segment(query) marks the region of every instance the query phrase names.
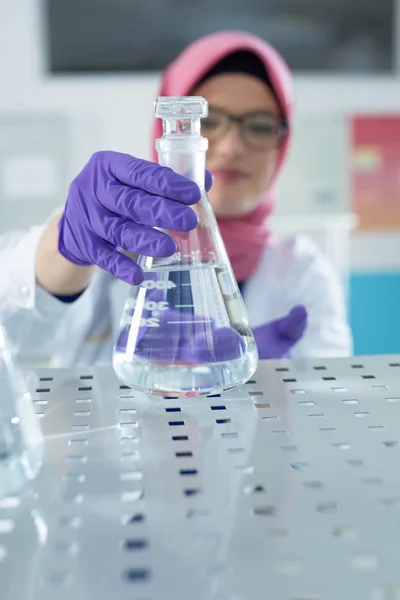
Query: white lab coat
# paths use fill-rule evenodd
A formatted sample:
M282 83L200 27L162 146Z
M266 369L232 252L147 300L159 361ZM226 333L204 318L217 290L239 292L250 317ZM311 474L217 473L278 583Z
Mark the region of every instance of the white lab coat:
M14 232L0 236L0 317L23 364L47 364L54 366L96 365L110 363L113 343L118 331L120 317L128 289L126 284L99 270L84 293L74 303L63 303L47 293L36 284L34 263L36 248L44 227L38 226L23 232ZM246 285L243 294L251 326L257 326L284 315L296 304L305 304L309 314L309 322L305 335L292 351L293 358L346 356L352 354L352 339L346 319L345 301L342 286L333 268L311 240L302 236L289 240L275 240L265 252L256 272Z

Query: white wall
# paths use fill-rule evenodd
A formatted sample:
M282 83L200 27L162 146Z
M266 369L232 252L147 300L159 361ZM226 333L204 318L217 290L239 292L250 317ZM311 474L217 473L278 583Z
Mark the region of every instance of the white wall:
M67 168L69 178L82 166L93 151L100 148L128 152L145 158L149 157L149 131L153 101L157 91L157 77L152 75L72 77L68 76L50 77L46 75L41 0L1 0L0 8L0 114L57 113L67 117L70 125L70 160ZM330 115L343 118L348 113L391 112L400 112L400 80L390 77L335 77L298 75L295 80L296 97L295 122L306 115ZM357 239L354 245L355 266L368 267L370 260L382 267L395 265L400 268L400 253L384 252L380 243L369 245L370 240L379 240L379 236L362 236ZM285 199L285 212L300 212L301 198ZM399 235L391 238L400 247ZM60 198L64 193L64 189L60 189Z

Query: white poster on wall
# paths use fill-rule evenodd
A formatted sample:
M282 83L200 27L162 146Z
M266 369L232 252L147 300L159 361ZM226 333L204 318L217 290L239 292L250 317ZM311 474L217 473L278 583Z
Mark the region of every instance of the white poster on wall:
M314 215L320 213L330 213L347 212L349 205L349 158L348 129L346 118L340 115L298 115L294 118L292 141L287 161L279 177L277 184L277 212L281 214L291 214Z
M70 119L66 114L48 113L4 113L0 113L0 233L17 229L24 229L45 221L53 211L65 201L68 184L68 171L71 154L71 128Z
M1 168L0 183L2 194L8 201L33 199L52 200L58 192L60 183L60 175L58 172L58 166L51 156L45 156L17 154L4 159Z

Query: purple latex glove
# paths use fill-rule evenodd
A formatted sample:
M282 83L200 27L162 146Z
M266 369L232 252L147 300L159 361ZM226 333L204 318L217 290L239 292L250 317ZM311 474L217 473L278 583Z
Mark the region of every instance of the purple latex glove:
M190 313L182 312L172 309L164 311L152 311L150 322L156 326L143 325L139 327L135 344L136 355L151 362L175 364L195 364L209 362L218 362L239 358L245 350L245 346L241 337L234 329L227 327L215 328L214 323L211 319L205 319ZM117 348L120 352L124 352L127 344L130 327L126 326L120 333L117 342ZM148 319L150 315L143 311L144 318Z
M134 327L131 336L137 336L134 340L134 349L137 356L154 363L185 364L195 364L209 362L218 362L238 358L245 352L245 344L241 337L234 329L227 327L216 328L213 319L168 307L167 310L142 308L141 316L141 322L135 332L135 325L126 326L120 331L116 344L116 349L120 352L125 353L131 328ZM165 300L165 292L160 289L155 288L146 290L145 301L169 305ZM145 280L157 281L158 277L156 273L146 272ZM132 307L129 311L129 316L133 318L134 310Z
M245 346L241 337L234 329L226 327L216 329L212 320L207 320L189 313L169 309L165 311L151 312L151 318L156 318L158 323L156 327L140 326L135 345L137 356L151 361L175 364L183 363L191 364L219 362L238 358L245 352ZM291 356L290 351L301 338L307 328L307 312L304 306L296 306L284 317L268 323L253 330L258 349L260 359L277 359ZM129 326L121 331L117 344L118 350L124 352L128 340ZM150 317L144 311L144 318Z
M85 266L96 265L133 286L143 281L143 271L133 260L117 251L118 247L130 252L153 257L165 257L175 254L176 244L168 234L153 229L157 227L178 231L189 231L197 226L197 216L190 206L200 201L200 189L195 183L166 167L125 154L106 151L95 153L71 185L63 214L60 220L58 247L60 253L72 263ZM206 189L212 186L212 175L206 171Z
M289 357L291 350L301 338L306 330L308 317L306 308L303 306L295 306L286 316L253 329L253 333L257 344L260 359L276 359Z
M245 351L244 341L234 329L228 327L216 328L213 320L188 312L169 308L165 310L153 310L143 309L141 314L142 322L139 327L134 342L137 356L150 361L174 364L182 363L191 364L219 362L239 358ZM284 317L255 328L253 332L261 359L277 359L289 356L290 351L303 335L307 325L307 312L304 306L296 306ZM126 326L119 334L116 346L120 352L125 352L131 326ZM165 300L163 291L156 289L147 289L145 300L157 302ZM156 273L146 273L146 279L157 279ZM131 308L131 316L135 312Z

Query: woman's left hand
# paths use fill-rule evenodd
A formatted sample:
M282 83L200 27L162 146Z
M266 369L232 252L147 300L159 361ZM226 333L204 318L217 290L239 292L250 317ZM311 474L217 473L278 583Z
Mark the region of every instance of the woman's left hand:
M305 307L300 305L294 307L285 317L275 320L253 329L253 333L257 344L260 359L272 359L289 358L291 350L295 345L303 336L307 326L308 315Z

